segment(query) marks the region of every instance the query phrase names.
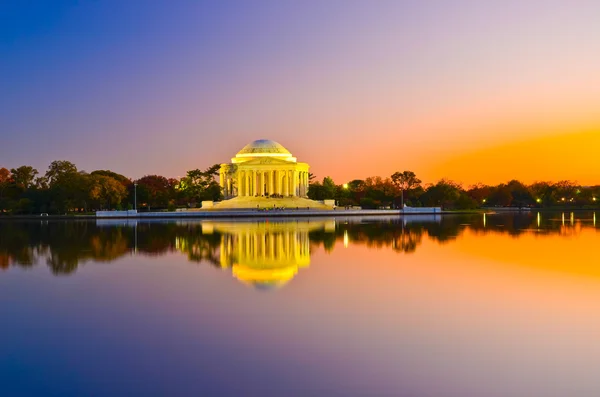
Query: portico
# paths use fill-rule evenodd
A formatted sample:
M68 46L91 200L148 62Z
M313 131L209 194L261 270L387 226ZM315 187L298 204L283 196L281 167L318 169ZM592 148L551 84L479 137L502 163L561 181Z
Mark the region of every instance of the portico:
M230 164L222 164L220 171L220 183L225 198L240 197L307 197L309 181L309 164L297 162L296 158L279 143L269 140L261 139L246 145L232 160Z

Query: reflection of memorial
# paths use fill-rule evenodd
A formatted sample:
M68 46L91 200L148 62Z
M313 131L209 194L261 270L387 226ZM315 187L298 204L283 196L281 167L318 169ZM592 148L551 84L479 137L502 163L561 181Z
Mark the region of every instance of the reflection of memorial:
M327 228L331 223L335 227L334 221L317 221L300 220L296 221L266 222L206 222L203 226L203 230L208 230L204 226L212 225L214 231L221 233L220 261L222 268L230 268L234 277L243 282L261 289L267 289L276 288L289 282L298 272L299 268L306 267L310 264L310 248L309 231Z

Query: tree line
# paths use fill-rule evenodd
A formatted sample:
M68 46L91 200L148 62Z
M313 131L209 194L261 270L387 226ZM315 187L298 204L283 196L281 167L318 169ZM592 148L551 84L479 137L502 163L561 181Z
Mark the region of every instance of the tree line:
M30 165L11 169L0 168L0 214L25 214L44 213L53 214L82 213L100 210L120 210L136 208L141 211L158 210L173 210L179 207L199 207L202 200L217 201L223 198L218 179L220 165L216 164L204 170L198 169L187 171L186 176L178 179L155 175L147 175L135 180L109 170L96 170L90 173L79 170L71 161L53 161L43 175ZM464 187L459 183L446 179L441 179L435 183L425 184L411 171L402 171L385 178L377 176L353 180L344 184L337 184L329 176L318 182L311 174L308 193L309 198L316 200L334 199L339 206L359 206L363 208L399 208L404 205L416 207L427 206L440 206L446 209L473 209L490 206L535 207L596 207L600 202L600 186L582 186L572 181L538 182L528 185L516 180L494 186L481 184Z
M309 198L316 200L334 199L341 206L359 206L363 208L379 208L383 207L398 208L404 205L418 207L440 206L446 209L464 210L485 207L533 207L544 208L561 207L596 207L600 202L600 186L583 186L571 181L550 182L546 181L537 182L528 185L516 180L494 185L477 184L466 187L459 183L448 179L441 179L435 183L425 184L411 171L396 172L387 178L376 176L362 180L357 179L344 184L336 184L331 177L324 177L322 182L316 181L312 174L308 192Z
M204 170L197 169L188 171L185 177L178 179L155 175L148 175L135 180L109 170L96 170L90 173L76 169L76 165L68 161L53 161L43 175L36 169L31 166L22 166L12 169L0 168L0 214L21 214L44 213L53 214L82 213L99 210L126 209L138 208L143 210L160 209L173 209L177 207L191 207L204 200L219 200L222 196L217 178L220 166L216 164Z

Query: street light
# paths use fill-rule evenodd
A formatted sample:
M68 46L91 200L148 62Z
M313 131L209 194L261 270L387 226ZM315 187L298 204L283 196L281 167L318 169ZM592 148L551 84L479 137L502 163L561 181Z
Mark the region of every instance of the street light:
M138 211L137 210L137 183L134 183L134 210Z
M401 191L401 209L404 210L404 189L402 186Z

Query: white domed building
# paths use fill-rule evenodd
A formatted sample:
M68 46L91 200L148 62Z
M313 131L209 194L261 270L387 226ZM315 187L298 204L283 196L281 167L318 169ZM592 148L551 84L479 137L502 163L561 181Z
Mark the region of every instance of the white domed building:
M309 181L309 164L298 162L287 149L275 141L265 139L261 139L250 143L238 152L229 164L222 164L220 171L220 183L225 199L236 197L307 197Z

